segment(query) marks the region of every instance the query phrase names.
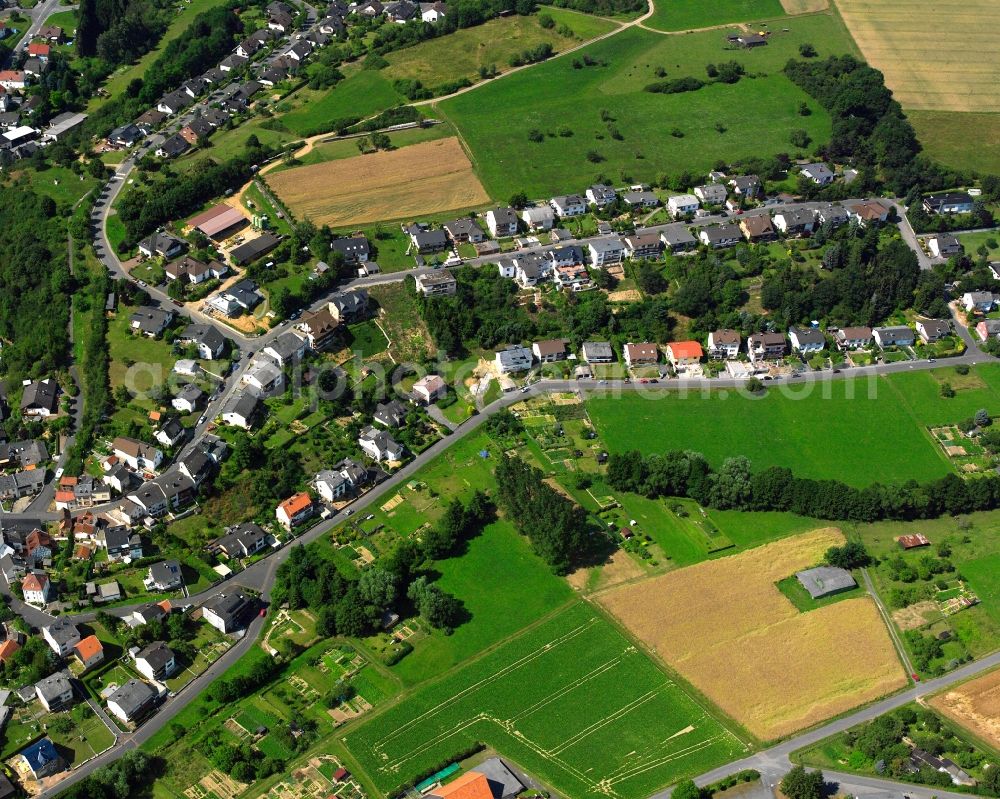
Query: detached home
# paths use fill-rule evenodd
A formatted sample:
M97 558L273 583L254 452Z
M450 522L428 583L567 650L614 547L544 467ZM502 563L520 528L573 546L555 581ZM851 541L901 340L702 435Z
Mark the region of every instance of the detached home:
M387 432L368 426L362 430L357 443L365 453L375 461L398 461L402 459L404 452L403 446L397 443Z
M412 392L415 398L420 402L429 405L447 394L447 385L443 379L437 375L427 375L416 382L413 387Z
M928 249L933 257L948 258L955 255L960 255L963 251L963 246L959 240L954 236L949 234L940 234L933 237L928 240Z
M488 211L485 216L488 228L492 236L497 237L506 237L516 235L517 231L517 216L513 209L508 207L502 208L497 207Z
M674 219L691 214L698 210L700 206L700 202L696 196L691 194L681 194L672 196L667 200L667 208L670 214Z
M725 203L728 192L724 184L718 183L712 183L710 184L702 185L695 188L693 193L701 202L707 205L721 205Z
M741 344L741 336L737 331L730 329L721 329L710 332L708 336L708 346L709 356L714 359L732 359L736 358L739 352Z
M726 224L722 225L701 228L698 234L699 240L704 244L713 248L722 248L734 246L742 240L742 232L738 226L734 224Z
M868 346L872 340L872 329L868 327L859 326L857 327L847 327L837 330L834 335L838 348L842 350L856 350Z
M908 326L886 326L873 328L873 336L876 344L881 348L892 346L911 346L915 343L914 331Z
M969 213L973 210L974 200L967 192L949 192L947 193L936 194L923 198L923 209L930 214L956 214Z
M628 236L624 238L626 256L631 259L655 259L659 257L663 247L660 235L654 232L643 232Z
M130 679L107 698L107 706L109 711L124 723L129 724L142 717L152 709L158 696L156 691L147 683L137 679Z
M816 185L824 186L833 182L834 178L834 173L823 163L804 164L800 169L801 174Z
M617 192L611 187L604 184L595 184L588 188L586 192L586 198L589 204L602 208L612 204L617 200Z
M962 302L967 312L972 312L987 313L993 310L995 303L995 295L990 292L976 291L974 292L966 292L962 297Z
M826 344L825 336L819 330L811 328L799 328L793 327L789 329L789 339L791 343L793 351L803 354L810 354L819 352L825 348Z
M777 213L774 217L774 226L785 235L804 235L812 232L815 224L815 216L812 212L799 209L792 209Z
M457 282L453 275L447 270L442 270L437 272L420 274L415 277L416 289L425 297L430 296L455 295L457 288Z
M590 364L601 363L612 363L615 359L614 350L609 342L584 342L581 349L582 359Z
M472 219L468 217L464 217L444 224L443 227L449 239L454 242L459 243L467 242L472 243L479 243L483 241L485 237L484 233L477 223Z
M202 605L203 619L222 633L226 635L242 628L255 608L252 600L240 590L236 589L230 592L222 593L212 597Z
M924 343L934 343L951 334L951 322L943 319L928 319L917 321L915 326L918 334Z
M601 268L620 263L625 253L625 246L619 237L608 237L590 240L589 247L590 263L593 268Z
M777 333L754 333L748 339L748 354L751 361L755 363L759 360L772 360L779 359L785 355L786 349L786 341L784 335Z
M582 215L587 212L587 204L583 197L574 194L554 197L550 200L550 204L556 215L561 218L573 217Z
M631 367L647 365L655 365L659 360L659 349L657 345L652 343L627 343L624 348L624 359L627 366Z
M498 373L503 374L530 370L533 361L533 351L525 347L517 345L509 345L505 349L495 352L495 363Z
M679 371L698 365L704 355L704 351L699 342L691 340L688 341L672 342L667 345L667 358L676 370Z
M522 218L527 227L530 231L549 230L554 226L555 214L551 207L547 206L535 206L537 207L527 208L522 211Z
M568 353L565 340L561 339L542 341L533 343L532 350L534 357L541 363L548 363L566 360Z

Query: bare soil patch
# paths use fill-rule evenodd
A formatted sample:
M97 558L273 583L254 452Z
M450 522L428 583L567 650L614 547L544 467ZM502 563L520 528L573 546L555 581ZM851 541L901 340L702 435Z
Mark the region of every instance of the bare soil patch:
M774 583L819 562L828 547L844 542L839 530L828 528L788 538L737 555L703 563L637 583L621 586L602 594L598 601L675 669L757 737L768 741L810 726L886 694L905 684L905 676L875 605L868 597L841 601L801 614L777 588ZM864 658L844 657L850 651L866 653Z
M929 600L917 603L892 612L892 618L899 628L905 631L920 628L934 617L940 617L940 611L936 602Z
M1000 749L1000 670L996 670L930 699L930 705L989 744L995 749Z
M402 219L479 206L489 202L489 197L474 173L470 162L456 136L418 144L391 151L386 151L280 171L266 178L271 187L297 218L338 227L395 219Z

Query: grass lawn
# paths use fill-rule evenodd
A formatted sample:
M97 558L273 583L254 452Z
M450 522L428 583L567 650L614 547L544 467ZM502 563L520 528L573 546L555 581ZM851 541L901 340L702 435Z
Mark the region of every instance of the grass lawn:
M176 18L171 23L155 48L143 56L134 64L123 68L113 74L104 85L109 97L118 97L133 79L142 77L145 71L156 59L161 51L168 43L182 34L198 14L217 6L225 5L226 0L190 0L179 5ZM103 103L105 99L95 94L87 108L92 111Z
M507 642L484 658L467 665L368 721L344 738L348 748L378 788L387 795L479 740L510 758L563 795L583 796L611 789L622 799L644 796L665 785L742 754L745 747L698 702L592 608L578 603Z
M76 29L78 16L76 11L62 11L51 14L46 20L44 26L58 26L62 28L66 39L73 39Z
M391 80L376 70L357 70L332 89L326 91L302 90L295 95L299 103L298 107L279 117L280 121L288 131L298 136L305 137L333 130L337 121L350 117L367 117L378 113L383 110L404 103L405 99L395 91L391 84Z
M348 326L347 347L364 358L369 358L385 351L389 347L389 342L385 335L374 320L366 321Z
M919 424L930 426L958 421L971 416L979 409L985 407L993 415L1000 415L1000 364L988 363L974 367L967 375L959 375L952 366L928 371L897 373L888 378L887 383L912 416ZM949 383L957 394L952 398L941 398L940 391L943 383Z
M459 30L447 36L429 40L386 56L390 65L382 73L391 80L406 78L419 80L427 87L432 88L465 78L473 82L479 81L479 67L496 67L502 72L510 68L509 59L515 55L544 43L550 43L557 53L577 45L584 39L605 33L617 27L613 22L562 13L558 21L572 29L574 24L587 23L586 33L564 36L557 32L558 26L547 30L541 27L537 16L512 16L491 20L482 25Z
M827 113L779 72L790 57L797 57L800 42L823 41L825 54L857 52L841 22L828 15L797 18L789 33L777 34L766 47L748 51L727 50L718 30L671 38L635 28L582 49L579 57L557 58L434 106L459 129L486 190L495 198L505 198L522 189L532 197L547 196L592 182L600 173L625 182L655 179L665 172L708 170L717 161L792 151L788 138L793 130L804 129L815 143L828 140L831 124ZM656 69L665 68L668 78L705 77L705 64L734 59L759 76L733 85L714 84L685 94L656 94L643 91L644 86L658 80ZM807 102L813 113L805 118L796 113L800 102ZM543 142L530 142L527 135L535 129L544 135ZM586 54L597 63L574 69ZM680 139L665 133L674 126L684 134Z
M924 152L946 166L961 170L973 170L983 173L1000 173L1000 114L938 111L908 110L906 114L916 131L919 140L924 148ZM957 126L974 132L976 135L961 137L953 135Z
M99 185L99 181L87 175L77 175L71 169L64 167L50 166L40 171L33 169L26 169L18 171L14 175L27 177L32 189L38 193L48 196L61 206L72 206L87 193Z
M55 733L50 730L50 736L56 746L65 753L70 752L70 765L76 765L88 759L110 747L114 742L114 735L107 727L99 717L92 713L87 719L77 722L73 729L68 733L64 734Z
M370 295L385 312L379 319L380 323L391 341L390 352L396 362L421 361L426 355L435 351L430 335L419 315L416 298L412 295L404 283L397 283L373 286L369 290Z
M262 144L280 149L291 142L298 140L298 136L287 131L271 129L263 126L264 119L253 118L230 130L223 129L212 136L207 147L200 147L188 156L179 159L175 162L179 170L186 172L196 168L209 159L220 162L240 154L246 149L246 142L250 135L255 135Z
M639 395L592 399L587 403L591 418L611 450L638 449L646 453L690 449L702 452L712 464L718 466L728 457L738 455L749 457L757 470L772 465L788 466L798 476L814 478L836 478L860 487L875 481L901 482L910 479L925 480L947 474L951 468L895 392L882 380L877 381L875 398L868 399L867 385L846 380L824 384L805 384L801 394L792 388L772 389L763 398L751 399L717 391L705 397L669 395L655 398Z
M461 598L470 617L449 636L436 632L416 646L415 650L392 669L404 682L413 684L440 673L486 648L505 639L569 599L572 594L569 584L551 573L540 559L531 553L529 544L505 520L489 525L481 534L470 541L466 552L460 556L437 562L434 568L442 574L436 583L443 590Z
M169 375L176 360L169 344L160 340L132 334L129 319L134 309L122 306L109 324L108 339L110 359L109 374L112 387L130 383L126 380L131 367L126 366L126 361L133 361L136 378L135 385L128 385L131 390L145 391L155 385L162 385Z
M768 19L783 16L785 12L779 0L717 0L709 4L705 3L700 0L674 0L669 3L658 3L653 15L645 24L652 28L667 31L679 31L696 29L733 22L747 22L753 20Z

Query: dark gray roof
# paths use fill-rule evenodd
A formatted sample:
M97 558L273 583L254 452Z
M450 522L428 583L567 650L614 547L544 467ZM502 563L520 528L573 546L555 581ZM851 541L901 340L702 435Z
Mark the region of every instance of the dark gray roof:
M136 655L136 660L142 659L146 661L155 672L159 672L166 668L169 663L174 659L174 654L170 648L162 641L158 641L150 644L141 650Z
M252 602L243 592L237 589L228 593L221 593L210 598L203 604L203 608L210 610L225 621L227 626L236 625L252 607Z
M115 702L129 718L134 717L156 698L156 691L146 683L137 679L131 679L120 687L107 698L109 702Z
M76 626L66 619L58 618L46 628L50 637L62 646L70 643L74 643L80 639L80 632Z
M815 599L856 587L856 582L848 570L836 567L821 566L796 573L796 578L811 595Z

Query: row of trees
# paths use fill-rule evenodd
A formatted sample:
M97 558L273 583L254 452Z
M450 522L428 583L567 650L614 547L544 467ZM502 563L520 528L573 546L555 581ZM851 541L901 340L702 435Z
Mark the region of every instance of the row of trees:
M586 514L583 508L561 494L544 481L544 473L519 458L504 455L494 472L497 484L497 503L507 519L530 541L533 549L556 574L565 574L586 558L591 546L588 536Z
M837 480L819 480L797 477L787 468L775 466L754 472L747 457L728 458L718 470L713 470L701 453L675 451L647 457L636 451L610 455L606 481L615 490L636 492L648 497L687 496L708 507L746 511L788 511L815 518L869 522L885 519L908 520L932 518L1000 507L1000 477L994 475L968 482L953 474L922 484L912 480L900 485L873 484L859 489Z

